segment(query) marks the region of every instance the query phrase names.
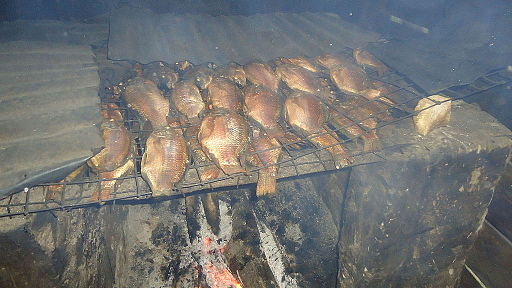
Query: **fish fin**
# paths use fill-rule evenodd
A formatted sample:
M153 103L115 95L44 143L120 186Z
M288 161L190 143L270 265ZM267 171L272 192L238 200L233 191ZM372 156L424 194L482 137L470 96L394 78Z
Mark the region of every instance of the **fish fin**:
M258 196L262 196L276 193L276 177L273 173L273 172L268 169L261 169L259 172L259 178L257 183L256 194Z

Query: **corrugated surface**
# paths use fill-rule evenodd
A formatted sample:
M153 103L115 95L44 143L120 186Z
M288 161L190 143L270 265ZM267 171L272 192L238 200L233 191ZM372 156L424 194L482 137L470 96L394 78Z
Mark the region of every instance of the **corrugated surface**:
M98 129L94 124L99 122L99 99L98 94L99 78L92 51L86 46L73 46L43 42L34 42L18 41L0 44L0 107L0 196L5 195L17 184L47 171L91 156L91 149L102 146L102 142Z
M192 14L179 15L169 14L156 14L147 10L126 7L113 11L110 24L109 58L117 60L136 60L142 63L148 63L154 61L164 61L171 63L183 60L189 60L194 63L212 62L222 64L234 61L243 64L255 59L268 60L282 56L295 56L302 55L311 56L342 51L346 47L359 47L378 39L378 35L361 29L350 23L343 21L339 16L329 13L286 13L258 14L246 16L216 16Z

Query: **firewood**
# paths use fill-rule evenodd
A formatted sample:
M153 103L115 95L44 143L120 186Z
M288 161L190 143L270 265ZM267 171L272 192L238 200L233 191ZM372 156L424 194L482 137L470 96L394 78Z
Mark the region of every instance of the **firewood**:
M446 126L450 122L451 110L451 101L449 98L439 95L432 95L420 100L415 108L415 111L420 111L413 119L417 133L423 136L427 135L429 133L433 130L439 127Z

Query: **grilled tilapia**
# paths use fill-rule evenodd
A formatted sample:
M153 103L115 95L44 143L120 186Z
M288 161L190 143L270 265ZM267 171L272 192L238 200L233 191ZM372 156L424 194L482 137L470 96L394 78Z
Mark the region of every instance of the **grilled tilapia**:
M347 67L354 66L355 64L353 60L344 56L340 55L325 54L315 58L316 63L330 70L333 69L341 67Z
M160 88L172 89L179 79L179 75L166 63L161 61L156 61L158 62L153 62L143 66L143 74L145 78L154 82Z
M94 191L91 197L91 201L104 201L109 200L111 196L123 180L121 179L114 179L116 178L120 178L132 173L135 166L134 165L133 159L130 158L121 166L112 171L108 171L99 173L100 185L99 191Z
M215 71L216 76L228 79L239 85L243 87L244 86L246 85L246 77L245 72L242 66L234 62L231 62L225 66L221 67L216 70Z
M277 163L282 154L282 150L280 144L276 139L265 134L258 130L255 130L251 139L250 151L256 165L256 166L260 167L256 191L257 196L272 194L276 192L276 180L278 169Z
M271 66L265 63L253 62L244 66L244 70L247 78L252 84L264 86L268 88L274 92L277 92L279 83L279 79L273 70Z
M319 96L325 99L330 97L330 92L324 88L321 84L319 78L315 77L313 73L301 67L291 64L282 64L277 66L276 71L278 76L289 88L306 92Z
M278 123L278 122L281 117L282 105L278 95L266 87L253 85L249 85L244 90L244 108L246 115L259 124L267 134L274 136L282 135L283 133L281 128Z
M229 175L246 171L241 165L240 157L242 152L246 150L248 142L248 125L245 119L237 113L226 111L214 110L209 112L202 121L198 135L198 138L205 153L225 174Z
M368 79L368 78L364 70L359 67L340 67L330 70L331 79L336 85L340 90L346 93L350 93L359 95L371 100L377 98L391 105L395 104L391 100L385 97L380 97L383 93L379 90L374 88L372 81Z
M330 117L331 121L337 125L341 130L350 135L356 137L361 137L364 143L363 150L366 152L378 150L382 148L379 137L376 132L377 123L376 119L370 118L370 115L364 113L360 110L348 108L342 105L335 105L335 110L331 110ZM366 128L369 131L365 131L362 127Z
M135 78L130 80L127 85L123 96L129 107L137 111L142 116L151 122L152 127L155 129L161 129L167 126L167 119L169 111L169 101L163 97L161 92L154 82L140 77Z
M122 165L126 160L130 152L131 143L130 136L128 131L121 122L113 121L105 121L101 123L100 129L104 143L104 148L97 154L88 160L87 163L95 172L100 172L111 171Z
M123 121L123 118L120 107L114 103L104 103L102 104L101 105L100 114L104 120L109 121L111 120L116 121Z
M171 100L178 111L187 117L187 119L191 120L199 118L199 115L205 110L205 105L202 98L198 87L194 84L192 80L182 80L175 85L175 89L172 90L171 96Z
M184 79L188 80L192 80L200 89L206 89L212 80L214 75L214 70L208 65L198 65L200 66L195 66L190 68L186 71L184 75Z
M374 69L381 76L388 72L389 68L382 62L369 52L360 48L357 48L353 50L353 56L357 64L362 65L360 66L368 67L368 66Z
M293 91L287 98L285 102L285 115L287 120L292 127L307 136L310 141L321 147L325 147L328 152L334 157L336 169L350 164L352 160L340 142L340 140L331 135L323 126L326 120L324 108L318 99L314 95L300 91Z
M230 80L224 78L216 77L215 76L208 87L207 92L205 96L205 100L207 104L208 109L218 109L218 108L236 112L241 112L243 107L243 103L242 94L241 90Z
M146 141L146 149L142 158L141 165L141 172L142 176L149 185L154 196L171 195L175 184L179 182L185 174L189 158L188 147L180 129L169 127L164 128L164 129L153 131Z
M277 59L276 59L275 63L276 65L287 64L292 64L303 68L311 72L312 72L316 73L321 71L321 70L314 62L309 59L303 56L298 57L289 58L281 57Z

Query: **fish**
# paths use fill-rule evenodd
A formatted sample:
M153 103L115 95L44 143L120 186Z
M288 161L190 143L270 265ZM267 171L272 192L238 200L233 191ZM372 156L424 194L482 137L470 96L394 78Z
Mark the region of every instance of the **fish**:
M147 182L151 189L153 196L171 195L176 183L178 183L184 177L189 160L189 151L185 140L180 129L169 126L163 129L153 131L148 138L146 142L146 148L141 161L141 172L143 179Z
M389 69L383 62L378 59L372 54L369 52L365 50L360 48L357 48L353 50L353 59L354 57L356 63L360 65L365 67L369 67L373 68L377 72L379 76L383 76L385 74L389 71Z
M113 103L102 103L100 109L100 114L104 120L109 121L109 120L118 121L123 121L123 116L121 110L117 104Z
M190 68L186 71L183 78L187 80L192 80L199 88L203 90L206 89L212 80L214 76L214 71L211 67L210 65L199 65Z
M276 62L276 66L282 64L292 64L303 68L311 72L316 73L321 72L321 70L316 63L315 63L309 59L303 56L299 56L297 57L287 58L283 57L279 57Z
M374 151L382 149L380 139L376 132L377 123L376 119L370 118L370 115L361 112L361 110L347 109L342 105L336 105L330 112L330 120L340 128L345 133L355 137L360 137L363 141L363 151L366 152ZM370 131L365 131L362 127L366 128Z
M125 176L132 172L133 172L135 166L133 159L128 159L124 164L112 171L108 171L99 173L100 185L99 190L94 191L90 199L92 201L105 201L110 199L112 195L119 186L123 180L121 179L114 179L116 178L120 178Z
M240 86L243 87L246 85L247 78L244 70L242 66L234 62L231 62L225 66L218 68L215 72L216 76L223 78L228 79Z
M276 193L276 179L278 171L278 166L277 164L281 156L282 152L281 146L277 139L265 134L258 130L255 130L251 139L250 149L257 167L259 167L258 174L258 178L256 192L256 196L261 196Z
M374 101L370 101L363 97L356 95L345 95L342 101L337 105L343 105L344 109L351 110L357 110L359 114L364 115L368 115L372 118L379 121L390 121L394 119L390 113L386 104Z
M244 110L246 115L260 126L267 133L273 136L282 135L283 133L282 129L278 123L281 118L282 104L278 94L263 86L257 86L252 84L245 87L244 92Z
M307 136L309 140L318 146L323 147L331 154L335 162L335 167L338 169L353 163L352 159L338 139L331 135L327 129L323 127L326 121L326 116L323 106L316 96L302 91L293 91L287 98L285 102L285 117L289 124L295 129Z
M362 96L369 100L378 99L390 105L394 105L393 101L385 97L380 97L384 94L381 90L375 89L373 83L367 76L366 72L362 68L358 67L340 67L330 70L330 76L332 81L342 92L354 94Z
M325 99L326 98L330 97L330 92L323 87L320 82L318 78L316 78L313 73L301 67L291 64L282 64L277 66L276 71L278 76L289 88L306 92L319 96Z
M98 173L101 172L111 171L117 168L123 164L127 158L130 152L131 142L130 136L128 131L123 124L117 121L103 121L100 127L100 129L104 143L104 148L98 153L88 160L87 163L92 170Z
M198 136L199 141L205 153L224 173L228 175L245 172L245 168L242 168L240 159L242 152L247 149L249 128L245 119L240 114L230 111L220 110L216 109L209 112L202 120Z
M143 74L145 78L154 82L160 88L172 89L179 79L179 75L172 69L170 65L162 61L156 61L143 66Z
M237 112L241 112L243 108L243 104L242 91L236 86L234 82L224 78L214 77L211 82L207 89L205 96L205 101L207 104L208 109L225 109L231 111Z
M192 80L182 80L177 83L171 93L171 100L178 111L182 114L189 120L198 119L205 109L205 105L199 90Z
M274 92L277 92L279 84L279 79L273 70L271 66L265 63L256 62L252 62L244 66L244 70L247 78L252 84L264 86L268 88Z
M123 97L129 107L135 110L143 117L149 121L154 129L161 129L168 126L167 119L169 112L169 101L162 96L162 92L158 88L154 82L140 77L136 77L128 81Z
M314 58L316 63L317 63L323 67L327 68L328 70L335 69L341 67L347 67L356 66L355 62L351 59L347 57L341 55L323 54L325 55L318 56Z
M200 144L197 136L199 131L199 125L188 126L184 131L184 135L188 145L194 161L197 163L203 163L207 161L208 159L202 148Z

